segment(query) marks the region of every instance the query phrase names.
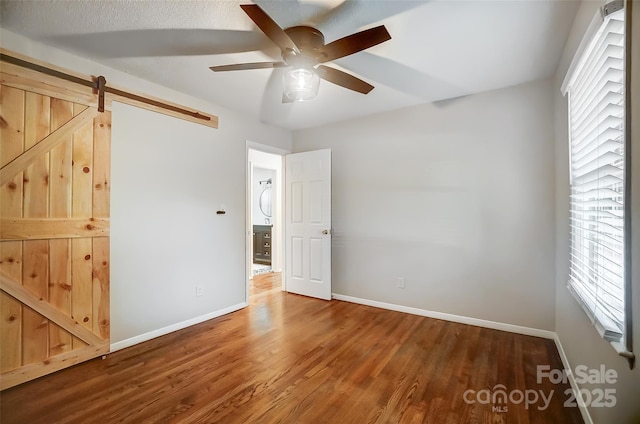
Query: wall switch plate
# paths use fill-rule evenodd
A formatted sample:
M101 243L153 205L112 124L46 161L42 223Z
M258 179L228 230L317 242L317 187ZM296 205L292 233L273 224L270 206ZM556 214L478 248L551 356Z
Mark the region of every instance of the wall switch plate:
M196 297L199 297L203 295L204 290L202 286L196 286Z
M398 277L397 280L397 287L401 289L404 289L405 287L405 279L402 277Z

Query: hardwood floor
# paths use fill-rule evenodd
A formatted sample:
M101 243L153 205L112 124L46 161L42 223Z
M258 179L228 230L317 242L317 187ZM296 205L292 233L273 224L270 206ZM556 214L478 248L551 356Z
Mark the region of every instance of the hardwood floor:
M564 408L566 386L536 383L536 365L548 365L553 369L562 369L554 341L432 319L333 300L329 302L281 292L278 273L257 276L251 288L251 307L111 354L104 360L96 359L2 392L0 398L2 423L339 423L583 423L577 408ZM479 403L500 383L514 400L504 404ZM516 392L554 394L546 409L542 399L526 408Z

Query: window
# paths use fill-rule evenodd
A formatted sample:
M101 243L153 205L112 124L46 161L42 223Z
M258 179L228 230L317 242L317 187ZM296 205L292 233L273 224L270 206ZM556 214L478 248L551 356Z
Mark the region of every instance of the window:
M628 182L625 173L625 23L622 0L605 5L591 32L582 43L584 47L576 57L563 87L569 98L570 170L570 251L569 288L584 308L603 338L618 344L624 341L628 306L625 301L628 278L625 273L625 196ZM632 355L619 345L621 353Z

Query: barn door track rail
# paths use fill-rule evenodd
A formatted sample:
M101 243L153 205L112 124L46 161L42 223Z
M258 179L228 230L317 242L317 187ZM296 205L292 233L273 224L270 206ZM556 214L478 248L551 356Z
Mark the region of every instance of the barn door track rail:
M183 108L144 96L108 86L104 76L100 76L90 79L86 79L57 70L50 67L19 58L4 52L0 54L0 61L58 78L93 89L98 96L98 112L104 112L105 108L105 92L122 99L128 99L134 102L148 105L155 109L163 109L187 117L197 120L205 121L204 125L217 128L217 117L204 114Z

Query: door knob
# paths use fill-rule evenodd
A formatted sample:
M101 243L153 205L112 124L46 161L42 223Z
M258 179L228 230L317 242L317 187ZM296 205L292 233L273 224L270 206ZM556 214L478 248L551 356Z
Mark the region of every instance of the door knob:
M330 232L331 231L326 229L322 231L323 236L324 235L328 235Z

